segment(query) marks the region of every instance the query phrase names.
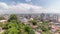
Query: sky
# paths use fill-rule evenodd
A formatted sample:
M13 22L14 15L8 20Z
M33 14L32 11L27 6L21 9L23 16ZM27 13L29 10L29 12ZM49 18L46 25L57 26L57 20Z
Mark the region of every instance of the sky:
M60 13L60 0L0 0L0 14L10 14L15 13L13 14L18 13L16 14L20 13L18 14L23 13Z

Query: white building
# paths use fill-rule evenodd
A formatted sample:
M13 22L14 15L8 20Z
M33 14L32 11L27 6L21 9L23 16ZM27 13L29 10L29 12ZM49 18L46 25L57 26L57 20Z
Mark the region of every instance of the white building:
M5 22L6 24L7 20L0 20L0 22L4 24Z

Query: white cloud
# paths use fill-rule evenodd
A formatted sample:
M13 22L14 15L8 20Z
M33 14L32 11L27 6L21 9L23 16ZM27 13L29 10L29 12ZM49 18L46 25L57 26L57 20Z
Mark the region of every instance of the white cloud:
M2 8L6 9L4 8L8 8L7 4L0 2L0 9Z
M60 7L55 7L57 6L53 7L55 6L51 6L47 8L45 8L41 6L31 5L31 4L19 3L15 5L9 5L5 3L1 2L0 3L0 14L11 13L43 13L41 12L46 13L60 13Z
M5 3L0 2L0 13L4 13L2 14L7 13L39 13L47 11L46 10L46 9L40 6L36 6L28 4L20 3L19 3L15 5L8 5Z

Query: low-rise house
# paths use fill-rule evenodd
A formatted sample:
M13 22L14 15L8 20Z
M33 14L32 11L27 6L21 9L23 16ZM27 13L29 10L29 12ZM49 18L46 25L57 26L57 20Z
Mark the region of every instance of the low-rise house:
M52 31L54 32L60 29L56 26L54 25L52 25L51 28Z
M1 33L5 31L1 28L3 27L0 27L0 34L3 34Z
M1 33L2 29L0 26L0 31Z
M19 20L25 24L28 24L28 19L27 18L23 18Z
M1 23L5 24L7 21L8 20L0 20Z
M33 20L33 18L30 18L30 20Z

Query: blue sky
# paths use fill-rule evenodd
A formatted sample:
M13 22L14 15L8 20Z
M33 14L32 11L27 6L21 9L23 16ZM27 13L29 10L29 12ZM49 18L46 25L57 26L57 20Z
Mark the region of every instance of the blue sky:
M30 4L31 3L35 5L45 6L43 7L50 5L48 4L52 3L52 0L28 0L30 1L26 0L0 0L0 2L4 2L8 4L12 4L13 2L18 3L26 3Z
M32 1L32 4L36 5L45 6L49 6L49 4L57 2L60 2L60 0L28 0L30 1L26 0L0 0L0 2L4 2L8 4L12 4L13 2L18 3L26 3L30 4Z
M44 12L47 13L60 13L60 0L0 0L0 13L4 13L2 14L7 13L32 13L30 12L35 13L37 12L38 13ZM19 11L18 9L19 7ZM32 10L31 11L31 9L32 9ZM24 10L24 11L23 12L23 10Z

